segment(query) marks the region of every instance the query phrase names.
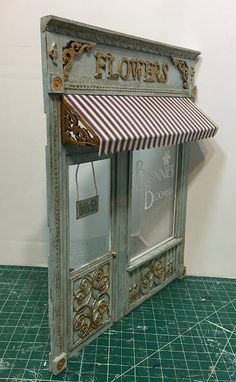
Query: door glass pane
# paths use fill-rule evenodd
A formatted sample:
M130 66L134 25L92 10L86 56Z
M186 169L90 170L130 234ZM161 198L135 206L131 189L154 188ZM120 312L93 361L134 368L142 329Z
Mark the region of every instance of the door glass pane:
M172 146L155 149L134 151L133 156L132 188L131 205L131 258L155 246L173 236L174 210L175 187L176 147Z
M94 260L110 251L110 166L110 159L106 159L93 162L96 182L99 198L99 208L98 212L76 220L76 203L77 199L76 176L76 171L77 165L70 166L69 171L70 213L70 269L75 269ZM95 196L96 194L92 169L91 162L80 164L77 175L79 195L79 200L83 200Z

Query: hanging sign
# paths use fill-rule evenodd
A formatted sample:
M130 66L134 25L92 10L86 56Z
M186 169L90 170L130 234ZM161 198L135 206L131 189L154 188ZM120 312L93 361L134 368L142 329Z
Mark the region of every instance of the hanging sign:
M79 219L93 214L98 212L99 208L99 196L98 195L85 199L76 201L76 218Z
M93 174L93 178L95 189L96 195L85 199L79 200L79 194L78 175L79 165L77 165L76 173L75 176L77 193L76 210L76 219L80 219L96 213L99 211L99 198L94 168L93 162L91 162L92 170Z

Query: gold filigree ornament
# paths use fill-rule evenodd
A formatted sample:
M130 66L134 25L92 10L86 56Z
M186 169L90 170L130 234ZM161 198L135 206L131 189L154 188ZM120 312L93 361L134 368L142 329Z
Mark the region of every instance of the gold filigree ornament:
M182 74L183 86L184 89L187 89L189 85L189 69L186 61L180 59L172 58L173 62L177 67L178 69L181 73Z
M136 278L135 276L134 284L130 286L129 291L129 304L133 304L138 300L149 293L152 289L162 284L167 279L173 275L176 271L175 267L175 263L173 255L171 251L161 255L158 259L154 259L138 271Z
M58 52L57 45L54 41L51 46L51 47L48 52L49 56L50 57L52 61L55 66L58 66L57 60L58 58Z
M94 48L96 44L92 43L76 41L70 41L67 46L63 50L63 63L64 81L68 80L69 76L69 72L71 69L74 62L75 57L79 57L85 52L90 53L91 49L93 49Z
M71 107L67 101L63 97L61 107L62 116L61 114L62 143L64 144L67 143L76 144L84 146L90 146L98 148L99 147L100 139L90 127L75 110Z
M101 327L108 322L111 316L110 307L110 297L109 293L110 281L110 264L106 264L99 268L79 279L79 288L74 294L74 308L73 329L77 336L76 342L81 342L95 330Z
M155 261L153 264L153 274L156 279L158 279L158 283L156 280L156 284L161 283L165 280L166 276L166 270L164 266L163 267L163 263L162 259L158 261Z
M152 288L153 284L153 279L152 264L150 267L144 268L145 269L141 271L140 280L140 288L142 295L147 295Z

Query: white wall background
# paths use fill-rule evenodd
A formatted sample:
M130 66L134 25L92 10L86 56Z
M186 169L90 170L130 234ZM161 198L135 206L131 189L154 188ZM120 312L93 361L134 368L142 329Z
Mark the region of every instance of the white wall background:
M236 277L236 179L235 175L236 163L236 100L235 94L236 82L235 62L236 58L236 4L234 0L148 0L122 0L118 1L74 0L69 1L57 0L10 0L1 4L0 25L0 49L1 53L0 68L0 170L1 176L0 199L0 263L5 264L38 265L46 266L48 249L46 215L45 171L44 148L46 141L45 117L43 111L39 19L43 15L51 14L155 40L200 50L203 54L197 69L198 103L221 127L216 139L194 144L192 148L188 201L186 247L186 266L189 274L215 276Z

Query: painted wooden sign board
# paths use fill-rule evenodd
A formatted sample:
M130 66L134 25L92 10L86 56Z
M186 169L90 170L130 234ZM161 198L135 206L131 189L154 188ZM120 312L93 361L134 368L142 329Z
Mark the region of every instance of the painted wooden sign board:
M49 270L49 313L51 340L50 369L56 375L67 367L67 360L119 319L176 278L181 278L185 275L184 258L184 246L188 160L190 141L213 136L218 128L193 103L196 89L194 85L194 68L199 52L167 45L90 26L52 16L45 16L41 21L43 78L45 111L47 115L47 145L46 149L47 171L48 219L50 237Z

